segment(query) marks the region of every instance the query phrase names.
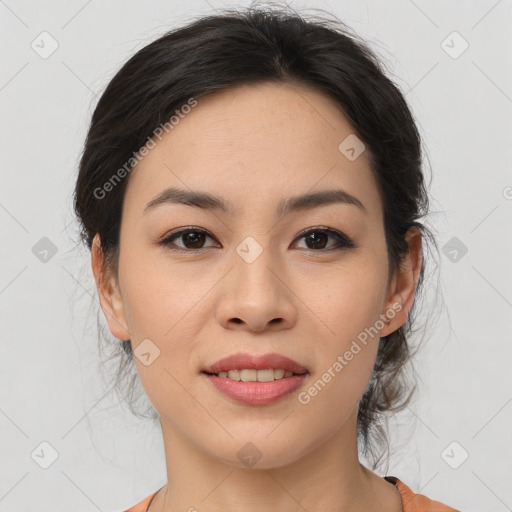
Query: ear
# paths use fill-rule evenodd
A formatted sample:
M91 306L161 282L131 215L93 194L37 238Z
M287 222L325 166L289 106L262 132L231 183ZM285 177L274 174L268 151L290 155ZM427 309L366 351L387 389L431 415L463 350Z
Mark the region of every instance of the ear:
M101 247L99 234L96 234L93 240L91 248L91 265L96 283L99 298L101 306L106 318L111 333L117 338L121 340L130 340L130 334L127 325L122 297L116 279L105 267L104 256Z
M392 278L388 288L388 296L386 306L386 310L382 313L388 317L388 322L381 330L380 337L385 337L400 328L406 322L413 303L422 263L421 249L422 245L422 236L420 230L416 227L411 227L406 233L405 238L409 247L409 251L404 257L399 268Z

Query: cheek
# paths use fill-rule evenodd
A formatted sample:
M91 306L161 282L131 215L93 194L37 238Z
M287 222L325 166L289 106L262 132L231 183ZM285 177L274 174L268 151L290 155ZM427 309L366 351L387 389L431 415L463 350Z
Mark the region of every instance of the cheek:
M344 268L328 279L317 281L321 285L314 294L309 294L309 306L322 320L324 335L317 338L319 358L315 373L311 380L313 385L304 397L304 401L317 401L317 407L335 407L332 414L340 416L347 413L359 401L367 386L372 373L379 346L380 330L384 325L379 318L385 299L387 276L385 270L387 261L372 258L365 261L362 257L358 262Z
M304 283L303 296L308 297L307 302L311 310L318 313L317 317L322 319L325 327L323 330L326 334L325 340L330 340L341 350L346 344L368 330L373 334L383 326L376 324L385 302L387 287L386 259L359 257L347 261L336 269L321 276L317 276L313 287L308 277ZM371 333L367 336L372 339ZM374 337L378 340L378 334Z
M175 266L171 271L163 264L161 256L155 259L151 254L137 256L135 252L126 251L125 254L132 254L132 258L126 257L120 266L120 276L126 317L131 336L134 358L141 383L150 401L159 412L171 409L179 408L182 400L185 404L191 399L183 390L182 386L187 384L191 377L197 370L197 359L193 358L199 331L205 320L207 302L204 298L205 292L213 287L218 278L216 273L202 273L202 277L198 280L196 271L185 270ZM143 356L138 360L138 353L148 353L151 361L147 366Z
M133 252L133 258L125 258L124 267L120 267L120 272L124 272L122 284L123 297L128 325L134 339L139 341L145 338L160 340L168 347L173 343L173 337L176 332L182 332L190 323L196 312L195 307L199 304L204 293L205 287L214 286L216 275L205 275L198 279L196 272L176 265L172 267L166 266L161 256L156 257L149 251L144 255L138 257Z
M348 278L340 278L337 283L343 285L343 289L332 290L324 299L325 306L322 312L322 318L329 327L328 334L317 339L317 345L319 358L306 388L297 398L309 420L320 429L334 430L346 422L350 415L356 411L360 400L366 389L372 374L379 346L381 325L377 323L381 312L381 291L377 275L368 272L359 274L355 272Z

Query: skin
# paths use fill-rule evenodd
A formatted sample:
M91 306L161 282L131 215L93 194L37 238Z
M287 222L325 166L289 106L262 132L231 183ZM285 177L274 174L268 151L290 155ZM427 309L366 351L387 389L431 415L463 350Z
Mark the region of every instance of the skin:
M375 336L308 404L301 404L296 396L317 380L351 345L358 335L398 303L402 308L378 333L384 337L404 324L412 306L421 263L421 235L415 228L408 233L409 250L398 273L389 276L381 198L365 151L354 162L347 159L337 147L354 130L335 103L322 93L299 85L265 84L233 87L199 99L196 107L140 161L129 177L122 213L118 280L105 268L97 235L92 247L92 265L101 304L113 336L123 340L131 339L134 349L147 337L160 349L160 355L147 367L135 356L135 364L145 392L159 413L165 447L168 482L153 499L149 511L254 512L269 511L401 511L401 499L395 487L359 463L356 440L357 406L368 384L376 359L379 336ZM310 371L305 385L274 404L255 406L240 404L218 392L200 372L204 366L239 351L257 354L276 352L296 360ZM144 214L146 204L168 186L209 192L233 203L235 215L180 204L164 204ZM333 203L279 217L275 209L280 200L294 195L340 187L362 201L367 213L351 204ZM179 253L157 244L172 232L190 226L206 230L214 236L196 245L179 236L173 243L190 250ZM327 227L347 235L357 247L336 249L335 238L322 238L317 247L308 235L296 238L301 229ZM256 239L264 252L249 264L235 250L248 235ZM256 465L247 468L236 453L250 441L262 454Z

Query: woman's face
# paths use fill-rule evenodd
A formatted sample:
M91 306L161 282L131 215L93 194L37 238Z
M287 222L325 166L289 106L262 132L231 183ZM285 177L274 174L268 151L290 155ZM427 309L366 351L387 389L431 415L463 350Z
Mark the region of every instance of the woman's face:
M397 281L389 276L381 200L366 151L357 144L352 128L331 99L314 90L290 85L264 84L230 88L203 98L162 137L130 174L122 212L118 282L100 296L112 334L121 339L131 339L141 383L160 416L164 433L229 464L242 467L246 463L241 456L252 442L261 457L257 467L281 466L302 457L335 435L354 437L358 404L367 386L375 361L380 337L397 329L406 319L406 287L397 291ZM283 382L238 384L220 377L210 377L203 371L220 359L239 353L260 357L271 352L292 359L308 371L305 376L288 377L289 388ZM225 211L212 202L184 204L175 194L147 206L171 187L187 194L198 191L226 204ZM294 201L290 198L340 190L331 201ZM219 390L214 382L221 382L244 398L236 398ZM98 276L99 254L93 250L93 268ZM386 326L381 315L391 312L392 321ZM254 393L251 400L244 394L251 385ZM276 397L285 388L294 390ZM245 378L252 378L253 372L244 372ZM189 229L170 240L170 235Z

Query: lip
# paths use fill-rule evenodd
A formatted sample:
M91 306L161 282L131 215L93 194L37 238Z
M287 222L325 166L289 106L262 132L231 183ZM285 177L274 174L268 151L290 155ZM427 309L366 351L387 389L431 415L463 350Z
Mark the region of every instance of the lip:
M300 387L310 374L306 373L299 375L295 375L270 382L249 382L237 381L202 372L204 375L215 387L219 391L230 398L244 404L253 406L270 404L282 399Z
M309 371L297 362L283 355L275 353L269 353L261 355L254 355L243 353L237 353L221 359L209 366L205 367L202 371L209 374L238 369L254 369L259 370L272 368L275 369L281 369L290 371L296 374L303 374Z
M247 405L265 405L278 401L291 393L301 386L309 374L308 370L297 362L285 356L275 353L269 353L261 355L254 355L243 353L238 353L221 359L203 369L202 372L218 391L232 399ZM237 369L250 369L261 370L270 368L286 370L296 374L291 376L269 382L252 382L236 381L215 375L222 371L227 371Z

